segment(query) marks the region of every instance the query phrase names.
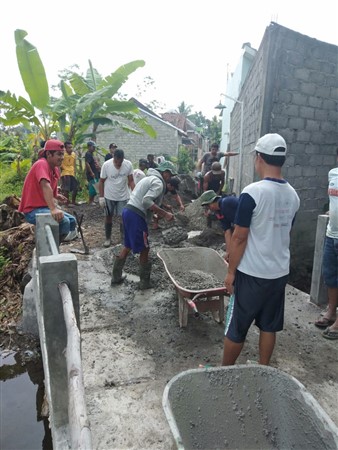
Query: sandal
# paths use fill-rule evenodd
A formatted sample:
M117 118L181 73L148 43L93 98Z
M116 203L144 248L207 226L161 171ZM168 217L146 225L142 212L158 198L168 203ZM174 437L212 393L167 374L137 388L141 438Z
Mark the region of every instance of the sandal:
M319 318L314 324L316 327L325 329L330 326L335 322L335 320L331 320L324 317Z
M338 340L338 330L330 330L329 326L322 334L324 338L331 340Z

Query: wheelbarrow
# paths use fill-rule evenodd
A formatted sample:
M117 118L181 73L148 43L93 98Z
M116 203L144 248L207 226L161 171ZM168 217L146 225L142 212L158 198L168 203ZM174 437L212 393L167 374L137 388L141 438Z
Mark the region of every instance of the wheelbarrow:
M338 449L338 428L319 404L297 379L275 368L253 364L203 369L193 369L182 372L171 379L164 389L162 405L169 425L178 449L219 449L248 449L253 450L292 449L303 450Z
M188 317L189 313L197 317L203 312L210 311L216 321L220 323L224 321L224 296L228 295L224 285L224 281L227 271L227 265L223 258L214 250L210 248L200 247L191 247L187 248L162 249L156 254L162 261L166 271L174 285L178 296L179 304L179 323L180 327L186 327L188 322ZM195 284L191 284L187 287L185 279L188 283L194 280Z

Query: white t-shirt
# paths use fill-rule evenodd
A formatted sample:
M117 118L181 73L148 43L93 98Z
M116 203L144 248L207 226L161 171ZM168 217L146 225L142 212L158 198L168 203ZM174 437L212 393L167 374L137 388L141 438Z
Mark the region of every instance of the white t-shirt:
M135 169L133 172L133 174L135 185L143 178L147 175L140 169Z
M133 174L133 168L131 162L128 160L124 159L120 168L118 169L115 167L113 159L110 159L102 165L101 171L100 178L105 179L104 186L104 197L109 200L116 201L122 201L129 200L130 195L130 191L128 187L128 176Z
M328 188L329 202L329 220L327 228L326 236L331 238L338 239L338 168L333 168L335 169L331 169L328 175L329 184Z
M289 273L290 255L289 247L290 243L290 232L295 215L299 208L300 202L298 195L292 186L288 182L269 179L265 179L258 182L253 183L244 188L240 198L235 223L241 226L250 226L247 244L241 260L238 266L238 270L249 275L260 278L271 279L281 278ZM253 206L251 217L245 217L245 212L241 204L241 197L247 195L252 198L249 201Z

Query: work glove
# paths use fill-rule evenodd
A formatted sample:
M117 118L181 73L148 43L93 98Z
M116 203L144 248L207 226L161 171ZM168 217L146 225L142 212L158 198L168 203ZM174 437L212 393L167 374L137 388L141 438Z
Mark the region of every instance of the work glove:
M103 208L106 206L105 198L103 197L99 197L99 205L102 209Z

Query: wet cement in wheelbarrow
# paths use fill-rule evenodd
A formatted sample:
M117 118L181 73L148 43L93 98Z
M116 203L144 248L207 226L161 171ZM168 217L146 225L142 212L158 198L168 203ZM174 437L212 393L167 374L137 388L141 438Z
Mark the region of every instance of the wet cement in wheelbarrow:
M296 379L274 368L257 365L244 365L236 367L212 368L205 370L188 370L178 375L167 385L164 395L164 406L168 420L175 420L180 436L176 436L177 441L182 440L185 449L217 449L224 448L235 449L287 449L292 448L312 450L323 449L335 449L338 445L338 429L311 395Z
M178 285L185 289L193 291L202 290L207 290L225 286L224 285L224 280L221 280L212 273L207 273L201 270L196 269L192 270L172 271L171 275Z

